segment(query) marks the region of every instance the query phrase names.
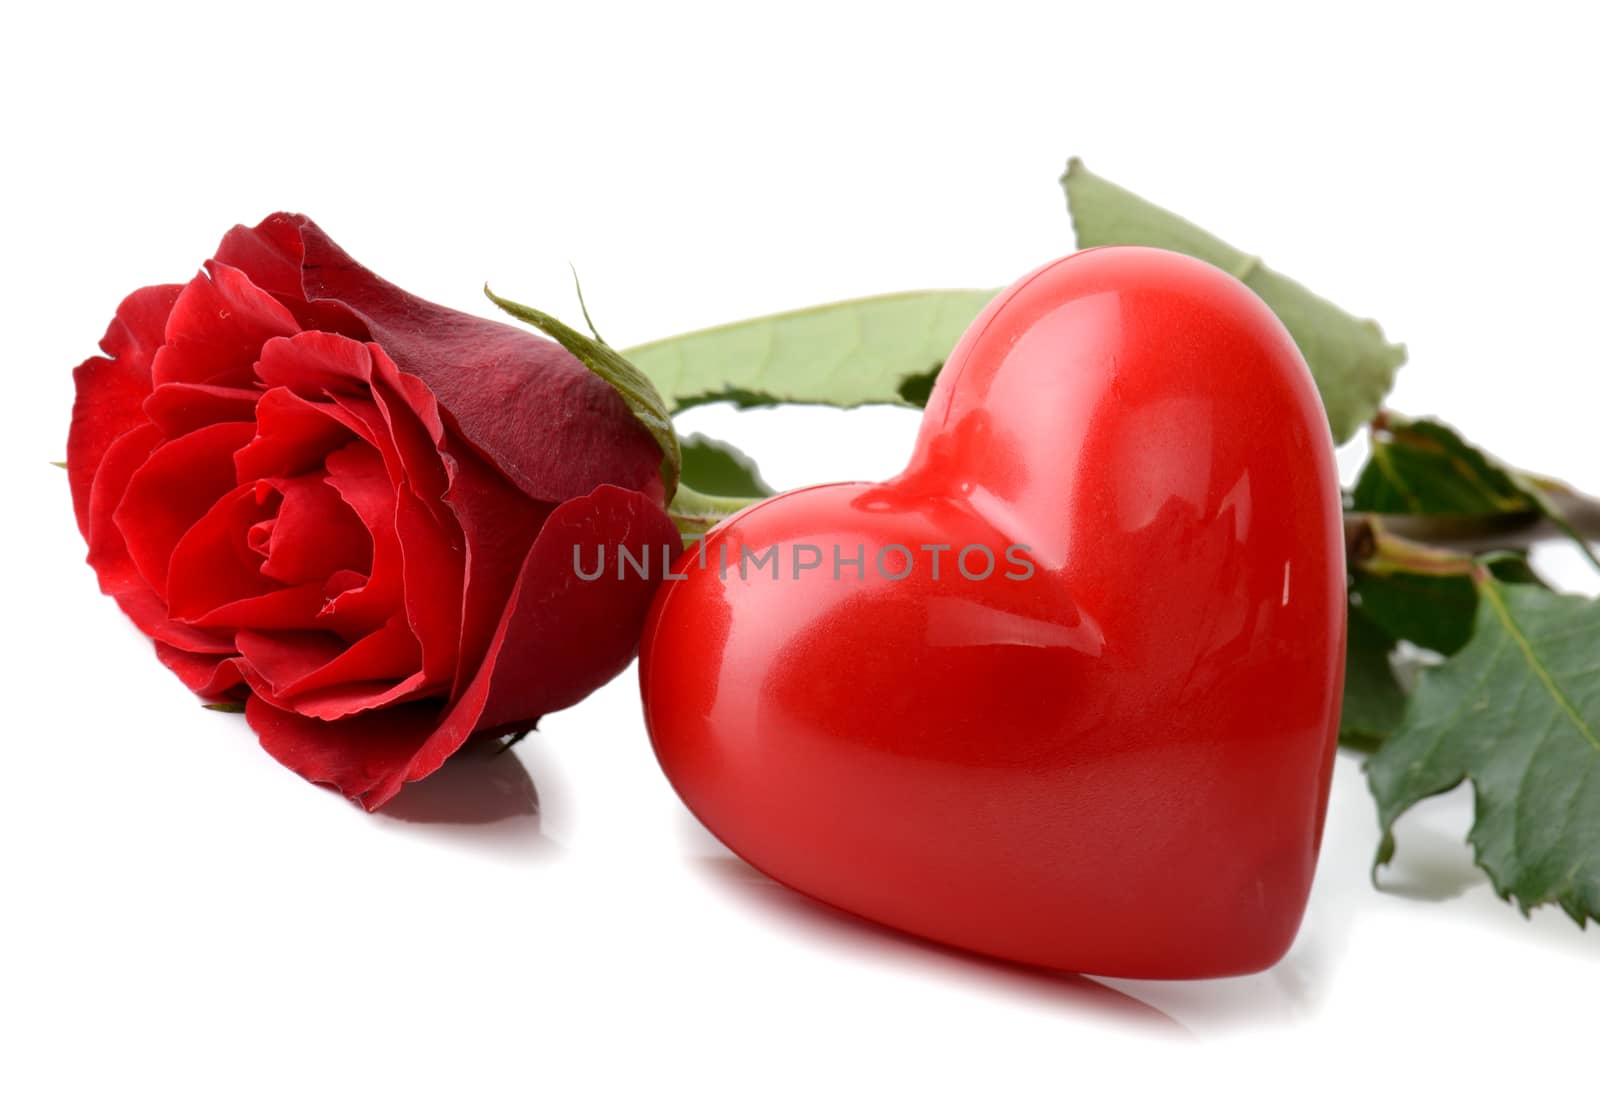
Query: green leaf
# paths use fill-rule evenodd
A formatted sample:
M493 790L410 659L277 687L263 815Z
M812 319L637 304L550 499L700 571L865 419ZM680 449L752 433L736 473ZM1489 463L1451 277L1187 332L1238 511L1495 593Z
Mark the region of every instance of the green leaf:
M243 714L246 710L246 705L242 702L222 702L220 703L205 703L202 708L218 712L234 714Z
M702 493L721 496L767 497L775 493L763 479L755 462L733 445L701 434L694 434L681 441L683 470L681 483Z
M625 357L596 338L587 337L542 311L499 297L486 285L484 289L486 296L509 315L542 331L560 344L618 392L634 416L650 433L662 450L662 473L668 499L676 492L681 472L681 456L678 440L665 402L648 377Z
M1419 663L1414 655L1403 655L1401 642L1447 655L1460 651L1473 634L1478 595L1470 576L1370 571L1353 567L1348 612L1346 668L1340 732L1340 745L1370 752L1398 727L1409 697L1410 684L1404 680ZM1544 587L1522 553L1505 552L1488 555L1479 564L1502 582Z
M1371 453L1351 494L1350 510L1391 515L1430 516L1429 533L1443 541L1453 533L1469 535L1494 523L1501 532L1536 523L1542 518L1573 540L1597 568L1600 561L1556 499L1582 500L1556 483L1522 472L1499 461L1443 423L1433 419L1411 419L1384 413L1373 423Z
M1528 586L1506 585L1482 572L1474 577L1479 599L1475 634L1459 655L1423 672L1402 725L1369 760L1367 772L1383 833L1374 868L1390 862L1395 850L1393 824L1414 803L1472 780L1476 817L1468 836L1478 861L1502 897L1514 901L1524 910L1555 901L1580 925L1600 915L1600 668L1596 668L1596 647L1600 647L1600 603Z
M1461 649L1471 637L1478 596L1467 576L1436 576L1407 573L1376 574L1356 568L1351 575L1351 596L1369 621L1383 629L1391 639L1405 641L1447 656Z
M1352 510L1389 514L1437 515L1537 514L1537 508L1506 467L1494 461L1450 427L1433 419L1412 420L1389 413L1374 423L1369 457L1352 492Z
M1407 695L1399 683L1391 663L1391 655L1396 647L1396 640L1364 614L1361 609L1352 605L1349 610L1346 665L1340 728L1340 745L1370 751L1397 727L1404 713Z
M1390 638L1450 656L1460 650L1471 638L1478 608L1478 594L1469 575L1445 576L1393 571L1376 571L1358 566L1351 569L1351 598L1369 621L1382 628ZM1487 555L1482 562L1496 578L1508 583L1544 586L1522 553L1506 552Z
M1558 496L1570 496L1592 509L1592 501L1583 498L1562 484L1521 473L1512 472L1513 477L1522 491L1527 495L1537 508L1540 514L1577 545L1590 564L1600 571L1600 557L1589 543L1588 537L1577 528L1572 520L1557 501Z
M1303 353L1323 400L1335 441L1343 444L1376 413L1393 384L1394 373L1407 357L1403 346L1389 343L1376 323L1354 317L1290 279L1265 267L1257 257L1244 253L1189 222L1088 171L1079 159L1072 159L1062 180L1079 247L1119 244L1159 247L1194 256L1233 274L1257 293L1281 319Z
M831 304L748 320L639 345L623 353L654 382L673 414L707 402L726 401L742 407L792 403L815 403L847 408L871 403L920 404L933 377L961 335L997 291L991 290L949 290L900 293Z

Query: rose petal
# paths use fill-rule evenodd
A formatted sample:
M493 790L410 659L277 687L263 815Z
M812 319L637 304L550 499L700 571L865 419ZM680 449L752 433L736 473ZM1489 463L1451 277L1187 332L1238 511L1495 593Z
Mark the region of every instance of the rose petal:
M455 692L459 693L471 679L482 662L527 554L551 512L552 505L530 500L488 464L452 439L449 447L455 463L455 475L446 498L461 527L466 553Z
M255 410L256 436L234 455L235 474L239 481L278 476L293 476L319 469L330 453L355 439L358 434L344 421L338 408L328 403L311 401L282 386L269 389L261 396Z
M158 446L131 477L112 518L126 541L128 552L143 578L158 592L165 591L169 559L178 541L217 501L235 487L233 454L253 437L254 427L249 423L226 423L203 428Z
M264 750L283 765L312 782L329 785L351 799L375 809L381 801L368 802L367 797L380 783L387 784L396 769L404 769L436 728L441 705L436 701L411 702L331 722L297 715L277 708L255 694L247 700L246 715Z
M363 583L339 595L327 605L326 612L341 622L375 630L404 609L402 552L396 529L396 494L378 451L364 441L355 441L327 457L328 482L363 522L372 538L373 550L370 575Z
M272 533L277 521L275 513L272 517L259 519L251 524L246 531L246 543L251 552L263 561L270 555L270 545Z
M675 558L681 546L677 530L658 504L649 496L608 485L554 509L529 553L481 668L441 723L407 765L372 787L362 801L370 809L379 807L406 783L429 775L473 735L529 725L543 715L575 703L621 671L636 654L644 618L663 567L653 560L654 579L631 576L618 580L583 581L574 574L573 554L604 542L667 559Z
M263 346L270 338L294 334L300 327L288 310L255 284L241 271L227 265L212 263L209 274L202 272L182 289L166 322L165 343L153 358L152 379L156 385L172 382L211 383L226 387L249 388L256 382L252 368Z
M273 339L262 346L253 372L266 388L281 387L307 398L316 398L325 395L351 395L361 398L369 397L372 374L372 353L368 344L329 332L303 332Z
M639 493L605 485L587 497L565 503L552 512L528 556L483 668L490 674L490 688L477 726L481 731L524 723L576 702L623 670L636 654L646 611L668 563L678 555L681 541L674 525L654 499ZM574 552L592 553L602 543L613 559L607 573L616 568L615 553L619 546L648 559L649 579L634 574L583 581L575 575Z
M373 712L410 701L420 694L433 695L433 689L423 674L419 671L397 681L358 681L318 688L301 696L283 701L287 710L312 719L332 721L363 717Z
M421 381L401 374L381 347L329 333L312 332L275 340L264 347L256 373L272 391L287 390L302 398L327 397L326 413L335 414L351 430L380 449L393 485L409 482L426 504L437 504L450 483L447 463L441 454L445 431L436 403Z
M237 635L236 641L253 689L260 691L274 692L287 687L328 664L349 648L349 643L329 632L306 630L263 632L244 630Z
M408 483L431 513L442 509L441 502L450 484L452 461L444 453L446 432L435 398L419 378L401 373L386 353L376 345L370 345L373 373L371 387L395 447L398 463Z
M446 528L407 486L397 493L396 524L403 560L405 615L420 644L422 653L422 670L430 682L442 682L448 687L454 680L458 660L462 609L463 559L461 535L452 520Z
M167 606L138 571L128 553L124 539L113 520L113 512L121 500L133 473L148 460L152 448L160 443L160 432L148 423L129 432L112 444L105 454L96 475L89 502L89 564L95 569L102 591L112 597L145 635L167 641L180 650L204 653L232 652L232 640L209 632L197 631L169 619Z
M254 484L244 485L223 498L185 536L175 549L169 572L169 608L174 617L201 628L276 630L328 629L343 639L360 639L369 628L338 621L326 611L332 594L320 574L306 578L309 582L287 587L267 574L259 556L249 544L250 523L279 500L277 495L263 508ZM303 479L275 482L324 487L335 505L325 511L329 524L354 515L321 480ZM367 545L371 540L358 521L353 526ZM290 501L286 496L277 508L280 522ZM329 533L330 554L337 543ZM297 505L290 518L300 513Z
M403 481L403 469L399 455L387 434L386 422L375 400L370 396L362 398L348 395L334 395L326 403L340 420L359 437L378 450L392 486L398 486Z
M286 304L303 303L307 310L355 317L402 371L422 379L466 441L533 499L553 503L582 495L605 483L659 492L660 449L613 389L557 344L522 329L451 310L412 296L361 267L306 217L278 212L253 229L238 226L223 239L215 258L247 268L259 282Z
M167 439L174 439L207 425L254 420L260 392L253 388L226 387L213 384L167 383L157 387L143 402L144 415L159 427Z
M260 565L260 573L289 585L315 581L321 583L341 569L366 573L372 568L373 540L365 525L328 481L326 473L279 478L268 481L283 497L267 541L267 560Z
M226 602L192 619L194 626L205 628L283 630L328 629L343 640L362 637L366 631L358 628L346 628L326 613L331 590L323 584L309 583L283 588L278 588L260 595Z
M417 640L401 616L357 642L323 666L276 690L275 695L285 699L360 682L377 682L385 686L407 681L407 691L415 691L415 685L410 683L418 674L420 655ZM332 718L364 709L352 706L320 718ZM297 705L296 710L304 711L304 705Z
M606 486L554 509L529 553L481 669L440 721L437 701L421 701L328 723L289 714L254 696L249 703L250 720L267 752L312 781L329 784L370 810L379 808L407 782L427 776L474 734L530 723L543 714L571 704L620 671L633 656L655 582L636 577L583 582L573 573L572 547L622 543L642 553L646 546L657 556L676 554L679 535L659 505L643 494Z
M79 529L87 539L89 494L101 461L113 441L144 420L139 408L151 389L151 363L163 340L165 322L183 287L173 284L141 288L123 300L99 345L108 357L91 357L73 372L76 389L67 448L69 482Z
M249 274L259 286L274 293L275 297L295 314L303 329L333 332L363 340L371 339L362 320L340 304L330 301L308 302L300 276L305 262L305 253L298 222L308 219L279 212L254 228L238 225L224 237L214 259L237 267Z
M219 702L226 697L243 694L234 692L243 686L238 657L215 654L200 654L177 649L158 639L153 642L158 659L173 672L193 691L203 698Z
M125 540L115 524L113 514L123 497L132 476L149 458L152 451L164 441L154 424L147 423L128 432L114 442L103 456L95 477L89 500L86 536L89 544L88 563L96 570L102 591L113 596L127 588L137 586L149 589L149 584L138 572L128 554Z
M369 576L348 570L341 570L330 577L325 586L331 597L335 598L344 592L355 591L369 582Z
M255 693L273 705L295 713L328 720L362 714L420 692L427 684L420 672L420 654L416 639L400 618L352 645L308 632L267 633L243 630L238 637L243 672Z
M385 457L386 466L396 486L396 528L403 559L406 615L422 646L425 676L432 682L453 679L458 659L466 549L458 522L443 503L455 465L445 449L446 433L435 400L419 379L402 374L377 345L367 345L371 370L370 390L375 410L354 399L340 401L369 428Z
M247 533L252 523L271 511L262 505L255 484L244 484L221 497L188 529L172 551L166 581L168 608L173 618L193 623L225 604L264 595L279 589L283 585L260 572L261 560L247 545Z

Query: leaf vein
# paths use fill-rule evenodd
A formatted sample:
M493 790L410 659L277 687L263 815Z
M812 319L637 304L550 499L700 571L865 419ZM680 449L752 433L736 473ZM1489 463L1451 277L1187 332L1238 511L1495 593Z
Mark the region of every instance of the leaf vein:
M1581 737L1600 754L1600 739L1545 665L1509 609L1500 590L1490 578L1480 581L1480 588L1494 610L1497 618L1521 652L1529 668L1545 687L1552 699L1570 721Z

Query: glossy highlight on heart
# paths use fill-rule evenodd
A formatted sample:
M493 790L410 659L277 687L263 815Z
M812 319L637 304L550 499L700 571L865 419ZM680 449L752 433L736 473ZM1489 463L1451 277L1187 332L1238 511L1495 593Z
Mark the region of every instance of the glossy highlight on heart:
M1260 971L1285 954L1300 924L1316 862L1337 736L1344 655L1345 581L1339 489L1326 417L1304 361L1282 324L1244 284L1205 263L1152 248L1093 248L1043 266L999 295L966 332L938 378L908 468L887 483L837 483L781 494L731 517L684 557L655 600L643 642L640 674L649 732L662 768L689 808L728 847L766 874L814 898L909 933L1010 960L1084 973L1143 978L1204 978ZM809 546L829 558L800 572L788 554ZM958 566L957 555L975 546L999 558L987 576L981 554ZM753 570L740 557L775 548L780 560ZM1004 557L1025 552L1030 576ZM901 576L900 547L918 558Z

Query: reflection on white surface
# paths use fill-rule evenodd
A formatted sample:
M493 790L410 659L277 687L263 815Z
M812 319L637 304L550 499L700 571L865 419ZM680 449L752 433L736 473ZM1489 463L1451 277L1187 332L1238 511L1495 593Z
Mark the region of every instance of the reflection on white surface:
M1174 1017L1144 1000L1096 980L1068 972L1059 972L991 959L892 930L796 893L744 863L719 845L715 851L693 860L709 882L809 945L830 949L854 961L893 965L915 976L971 987L982 993L1014 998L1033 1006L1065 1011L1082 1017L1174 1036L1188 1036L1186 1028Z
M432 776L405 789L376 814L376 819L415 827L411 834L478 847L519 858L548 856L560 852L560 845L543 830L540 792L516 747L525 746L535 739L531 734L513 747L491 739L465 746Z
M1302 930L1288 956L1269 971L1232 979L1173 981L1088 978L993 960L887 929L794 893L738 859L685 812L680 818L680 834L686 853L716 885L756 908L782 932L796 936L808 946L844 950L848 955L881 961L886 958L924 978L957 980L1002 995L1020 992L1037 1003L1049 1003L1089 1021L1103 1016L1146 1024L1165 1022L1175 1031L1201 1036L1236 1027L1280 1026L1312 1015L1331 976L1360 895L1351 892L1367 886L1364 869L1352 870L1348 855L1325 855ZM1362 789L1354 763L1340 760L1334 799ZM1342 829L1328 833L1343 846L1370 847L1361 834ZM1342 828L1357 826L1356 809L1336 811L1329 820ZM1085 993L1084 983L1103 987L1116 995Z
M1147 1030L1205 1037L1283 1028L1315 1020L1338 980L1351 933L1365 915L1401 915L1412 902L1436 903L1476 892L1477 901L1457 903L1451 914L1526 943L1536 936L1590 962L1600 962L1600 954L1557 910L1539 910L1532 924L1522 923L1493 895L1460 836L1470 822L1471 796L1462 792L1421 805L1397 825L1402 851L1375 890L1368 873L1378 833L1358 758L1343 753L1338 757L1323 851L1304 922L1289 955L1268 971L1230 979L1171 981L1092 978L1024 967L953 949L880 926L799 895L740 861L686 812L679 813L679 833L684 855L716 887L759 915L756 919L805 946L836 955L841 966L888 962L915 977L957 984L1003 998L1017 997L1093 1024L1110 1021ZM1115 994L1089 993L1084 984L1101 987Z

